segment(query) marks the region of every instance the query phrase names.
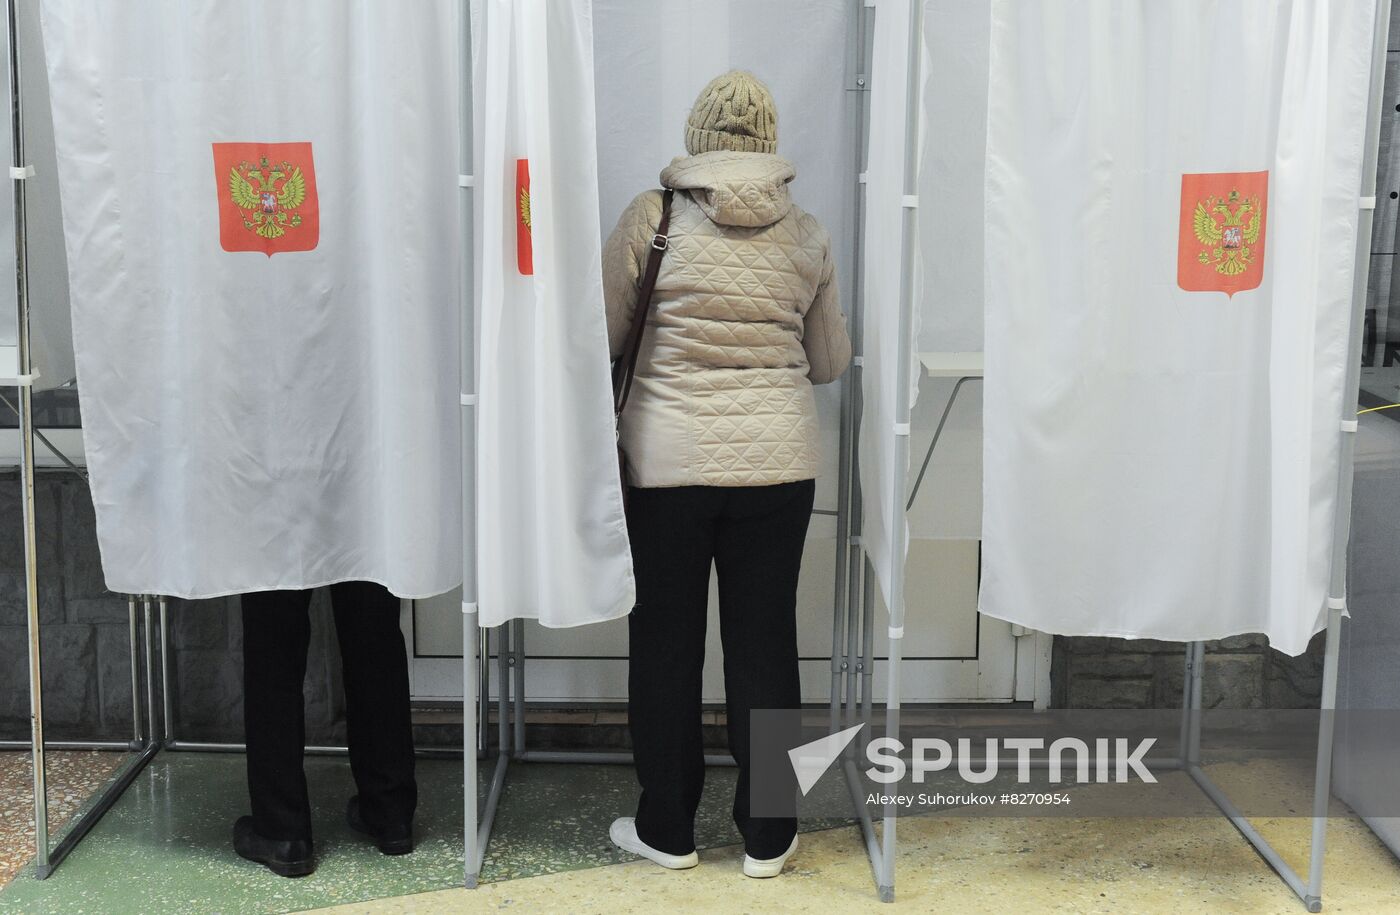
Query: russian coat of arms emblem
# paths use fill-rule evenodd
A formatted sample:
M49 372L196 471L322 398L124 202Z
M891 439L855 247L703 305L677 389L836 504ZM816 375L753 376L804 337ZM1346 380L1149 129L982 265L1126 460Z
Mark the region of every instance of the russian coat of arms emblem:
M228 251L261 251L270 257L274 253L313 250L319 242L319 205L316 192L314 166L310 143L215 143L214 147L215 173L219 186L220 238L222 247Z
M1178 259L1178 285L1186 291L1221 291L1230 296L1259 286L1263 272L1268 181L1268 171L1248 173L1189 174L1182 176L1181 217Z

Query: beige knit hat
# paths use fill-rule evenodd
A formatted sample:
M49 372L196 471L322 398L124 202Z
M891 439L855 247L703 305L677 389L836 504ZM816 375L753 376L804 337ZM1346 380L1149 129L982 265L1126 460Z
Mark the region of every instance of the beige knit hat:
M719 150L772 153L777 150L777 113L771 94L766 85L751 73L734 70L715 78L701 92L688 118L685 133L685 146L690 155Z

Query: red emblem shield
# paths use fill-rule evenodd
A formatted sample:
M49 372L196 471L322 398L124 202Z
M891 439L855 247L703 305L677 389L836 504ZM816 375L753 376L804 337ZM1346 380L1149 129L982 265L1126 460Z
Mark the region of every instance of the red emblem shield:
M518 159L516 163L516 195L517 211L516 215L517 253L517 267L520 274L528 276L533 274L532 225L530 199L530 181L528 159Z
M1261 283L1265 253L1268 189L1268 171L1241 173L1186 174L1182 175L1178 265L1178 285L1185 291L1220 291L1229 296L1258 287Z
M221 246L226 252L257 251L270 256L276 253L314 250L319 242L319 206L311 142L287 143L213 143L215 179L219 205Z

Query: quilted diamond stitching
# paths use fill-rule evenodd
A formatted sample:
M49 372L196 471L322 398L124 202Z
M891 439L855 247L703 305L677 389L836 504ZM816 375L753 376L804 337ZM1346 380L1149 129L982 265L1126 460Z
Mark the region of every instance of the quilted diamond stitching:
M715 188L697 192L703 203L684 193L676 194L670 252L663 262L651 324L650 357L639 369L636 418L675 407L665 392L684 380L688 454L682 459L690 482L717 485L753 485L815 476L819 465L817 419L801 341L804 314L816 295L828 253L829 239L814 219L795 207L767 225L744 226L787 204L785 185L761 176L725 183L714 176ZM741 224L717 226L705 209L722 211ZM720 173L724 162L710 163Z

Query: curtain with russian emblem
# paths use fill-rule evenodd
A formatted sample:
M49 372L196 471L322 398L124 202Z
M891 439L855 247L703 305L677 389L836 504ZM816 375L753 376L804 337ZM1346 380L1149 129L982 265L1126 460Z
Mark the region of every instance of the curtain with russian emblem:
M197 597L352 580L378 581L402 597L425 597L450 590L461 581L459 355L461 239L457 198L459 3L425 0L411 5L335 0L151 0L135 4L45 0L40 5L52 103L86 453L107 587L115 591Z
M514 618L535 619L548 627L569 627L623 617L634 606L635 590L616 453L601 273L601 243L591 1L560 3L542 0L475 0L472 5L477 196L479 358L477 480L478 601L480 626L493 626Z
M982 611L1052 633L1193 640L1262 632L1283 652L1300 654L1324 622L1337 480L1346 365L1374 10L1373 0L1297 0L1285 3L1207 0L1081 0L1034 3L993 0L985 207L986 354Z

